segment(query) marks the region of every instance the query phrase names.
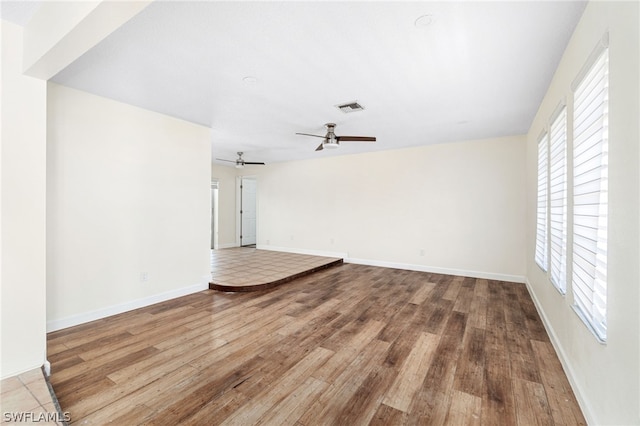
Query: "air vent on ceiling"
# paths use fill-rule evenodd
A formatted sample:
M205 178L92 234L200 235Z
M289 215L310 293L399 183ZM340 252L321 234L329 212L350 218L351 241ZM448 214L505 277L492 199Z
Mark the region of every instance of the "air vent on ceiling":
M340 109L342 112L347 113L365 110L363 106L356 102L351 102L349 103L341 104L335 106Z

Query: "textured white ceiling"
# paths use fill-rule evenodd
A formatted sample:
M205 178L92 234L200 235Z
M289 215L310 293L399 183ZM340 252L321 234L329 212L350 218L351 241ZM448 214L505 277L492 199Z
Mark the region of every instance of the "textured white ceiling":
M41 1L31 0L10 1L6 0L0 0L0 17L5 20L21 26L26 25L41 4Z
M235 151L245 151L245 161L273 162L526 133L574 28L585 7L585 2L567 1L493 2L180 2L156 1L52 79L58 83L212 127L213 157L236 159ZM296 136L295 132L324 134L323 123L335 121L337 135L377 136L377 143L343 143L339 150L314 152L321 139ZM366 110L345 114L334 105L357 100ZM424 28L414 26L417 17L431 13L434 23ZM242 81L247 75L257 80L252 85Z

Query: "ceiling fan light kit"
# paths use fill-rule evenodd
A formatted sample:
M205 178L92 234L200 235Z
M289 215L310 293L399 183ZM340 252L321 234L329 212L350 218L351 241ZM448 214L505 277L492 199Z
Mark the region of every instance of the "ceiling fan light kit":
M324 149L335 149L339 147L339 142L336 137L335 134L331 133L330 136L325 139L322 145Z
M335 149L339 148L339 145L337 141L328 141L322 144L324 150L325 149Z

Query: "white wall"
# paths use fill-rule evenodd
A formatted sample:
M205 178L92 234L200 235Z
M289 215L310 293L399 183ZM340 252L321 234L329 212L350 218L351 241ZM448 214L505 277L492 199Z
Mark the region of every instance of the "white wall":
M210 275L209 252L210 228L210 132L208 128L54 84L48 83L47 125L48 147L47 158L47 317L49 330L61 328L172 297L207 288ZM145 272L149 280L141 280Z
M530 130L527 143L527 277L530 288L548 328L589 423L601 425L640 424L640 361L639 266L640 262L639 239L639 116L640 73L639 60L639 2L590 2L568 46ZM537 138L556 106L562 99L566 99L570 111L572 104L571 83L607 29L610 41L609 176L608 303L608 336L606 345L600 345L572 310L572 295L570 285L566 296L560 295L550 283L547 277L534 261L535 239ZM573 124L569 113L569 128ZM569 199L569 212L572 205Z
M22 75L22 28L3 20L1 24L2 44L1 116L0 183L0 240L1 332L0 377L5 378L42 366L46 358L45 299L46 295L45 272L46 157L46 82Z
M523 281L525 272L525 137L509 137L497 139L465 142L268 165L250 170L258 178L258 246L263 248L348 254L349 261L372 264Z

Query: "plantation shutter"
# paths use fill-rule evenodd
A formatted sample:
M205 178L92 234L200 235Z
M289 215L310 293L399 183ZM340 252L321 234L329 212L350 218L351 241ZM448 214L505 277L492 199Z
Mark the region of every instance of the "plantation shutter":
M535 260L542 270L547 271L548 267L548 244L547 229L548 205L547 201L548 173L548 146L547 135L545 131L541 136L538 142L538 171L537 194L537 216L536 235Z
M582 78L578 79L574 89L573 208L573 258L572 287L574 295L574 309L602 342L606 340L607 326L606 322L607 298L607 229L608 207L608 51L606 42L592 54L591 66L586 69Z
M550 149L550 236L550 278L552 283L562 294L566 293L567 212L567 152L566 109L563 104L554 115L549 131Z

